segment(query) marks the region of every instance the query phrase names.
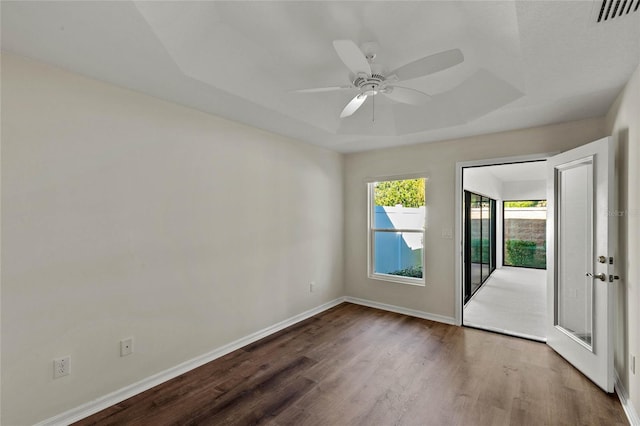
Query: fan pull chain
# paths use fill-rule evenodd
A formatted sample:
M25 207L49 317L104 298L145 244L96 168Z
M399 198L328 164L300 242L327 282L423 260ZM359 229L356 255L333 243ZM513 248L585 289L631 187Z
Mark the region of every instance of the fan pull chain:
M375 95L376 94L372 95L372 108L373 106L372 115L372 122L375 122Z

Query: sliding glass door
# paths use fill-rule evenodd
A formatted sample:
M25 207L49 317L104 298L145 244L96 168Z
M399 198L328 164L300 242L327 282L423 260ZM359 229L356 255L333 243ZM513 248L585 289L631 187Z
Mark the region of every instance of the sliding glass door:
M465 225L465 300L465 304L481 286L495 269L496 265L496 201L490 198L464 190L465 202L465 213L464 217Z

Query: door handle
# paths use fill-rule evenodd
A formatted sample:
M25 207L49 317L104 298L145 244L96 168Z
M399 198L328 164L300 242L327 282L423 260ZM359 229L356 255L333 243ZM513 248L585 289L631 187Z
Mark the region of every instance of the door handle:
M606 281L606 276L604 273L596 274L595 275L591 273L586 273L586 276L591 277L595 279L599 279L602 281Z

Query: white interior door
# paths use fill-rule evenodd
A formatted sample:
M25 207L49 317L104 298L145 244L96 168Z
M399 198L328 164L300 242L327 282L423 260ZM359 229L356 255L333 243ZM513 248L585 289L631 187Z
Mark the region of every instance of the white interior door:
M614 170L613 162L614 158L611 138L604 138L548 159L548 210L547 233L548 313L547 344L607 392L613 392L613 330L612 326L613 304L613 244L612 222Z

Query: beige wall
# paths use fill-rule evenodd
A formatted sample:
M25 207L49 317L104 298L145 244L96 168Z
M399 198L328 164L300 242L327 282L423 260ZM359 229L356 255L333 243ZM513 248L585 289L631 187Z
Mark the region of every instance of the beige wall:
M2 60L2 425L30 424L72 408L343 295L343 161L341 155L6 54ZM71 354L72 375L52 380L52 359ZM119 339L135 336L135 354L119 358ZM317 283L313 294L308 290L311 279Z
M621 278L617 283L616 328L615 369L628 392L636 413L640 413L640 358L636 359L636 374L630 372L630 355L640 356L640 292L639 288L640 280L640 109L640 66L635 72L624 90L619 96L606 117L607 129L618 143L618 154L616 160L616 165L618 172L618 222L619 248L617 271Z
M454 202L456 162L562 151L587 143L605 136L605 125L603 117L556 125L475 137L352 154L345 156L345 253L348 259L345 263L345 283L347 295L412 309L451 318L455 317L454 240L442 238L442 230L454 230ZM367 278L367 204L366 179L371 178L407 174L413 172L426 172L429 177L427 184L427 226L425 246L426 256L426 286L422 287L392 283Z

